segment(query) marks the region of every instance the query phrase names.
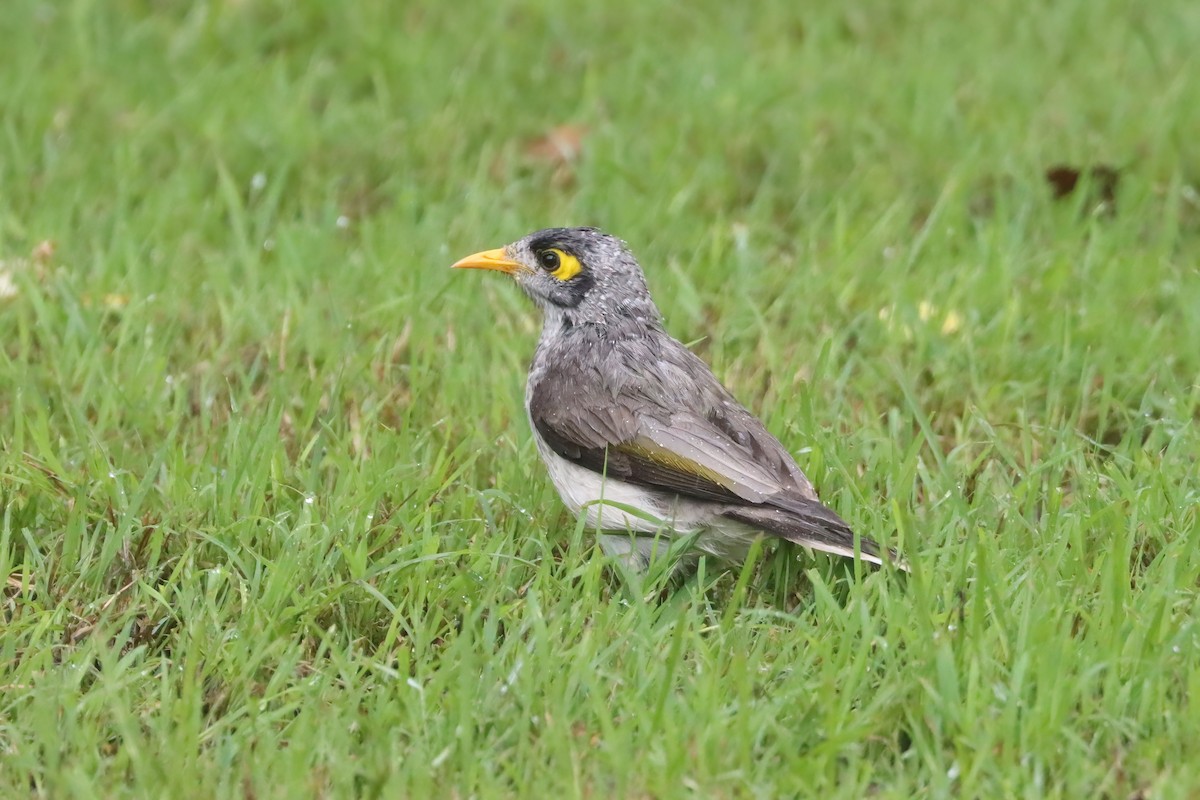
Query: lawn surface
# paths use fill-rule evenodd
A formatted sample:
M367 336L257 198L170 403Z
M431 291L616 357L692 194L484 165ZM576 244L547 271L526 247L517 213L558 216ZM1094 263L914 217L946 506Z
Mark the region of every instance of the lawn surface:
M1192 0L1008 2L723 3L381 2L5 0L0 30L0 797L941 797L1186 798L1200 796L1200 149L1200 6ZM563 510L535 454L521 404L539 320L529 303L499 276L448 271L455 258L558 224L596 224L625 238L640 258L672 332L695 348L795 454L826 500L858 529L906 553L910 577L768 545L746 571L707 572L677 593L632 590ZM1119 169L1114 202L1106 202L1103 174L1057 201L1043 173L1055 164Z

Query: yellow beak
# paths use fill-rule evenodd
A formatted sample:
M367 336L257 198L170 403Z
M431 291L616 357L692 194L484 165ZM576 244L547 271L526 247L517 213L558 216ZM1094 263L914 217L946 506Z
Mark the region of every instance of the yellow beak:
M511 274L523 266L519 263L509 258L502 247L477 253L462 259L451 265L455 269L486 269Z

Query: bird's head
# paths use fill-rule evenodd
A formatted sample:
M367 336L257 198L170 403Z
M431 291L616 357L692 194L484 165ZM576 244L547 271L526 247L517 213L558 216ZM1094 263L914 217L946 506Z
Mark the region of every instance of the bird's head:
M661 325L660 315L649 294L642 269L622 241L595 228L576 227L540 230L504 247L480 252L457 261L452 267L496 270L510 275L528 296L543 309L547 320L561 319L569 323L615 324L626 320L646 326Z

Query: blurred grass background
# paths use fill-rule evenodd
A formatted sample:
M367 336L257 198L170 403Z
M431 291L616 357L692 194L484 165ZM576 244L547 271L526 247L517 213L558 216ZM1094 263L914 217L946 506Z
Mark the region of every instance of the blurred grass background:
M1193 797L1200 789L1197 511L1200 399L1199 7L1187 2L793 3L497 3L9 0L0 21L0 558L0 791L6 796L864 797ZM561 507L532 448L520 400L539 320L512 286L445 269L456 258L547 225L597 224L630 242L675 335L694 346L797 455L827 501L864 533L899 545L915 568L907 580L780 547L743 572L716 574L665 603L631 596ZM1044 172L1058 164L1119 170L1113 202L1095 182L1056 200Z

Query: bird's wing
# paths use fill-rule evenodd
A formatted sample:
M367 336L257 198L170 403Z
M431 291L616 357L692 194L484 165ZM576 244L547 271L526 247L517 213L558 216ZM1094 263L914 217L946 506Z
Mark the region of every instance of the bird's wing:
M726 418L715 422L688 409L668 412L660 404L640 402L636 396L622 395L600 406L546 405L554 393L533 391L529 414L538 433L559 456L609 477L650 488L724 504L722 515L795 543L823 551L882 564L885 557L907 572L908 566L891 551L884 550L868 537L858 538L844 520L816 499L810 485L781 446L753 416L737 405L733 410L745 415L734 428ZM799 483L791 479L793 471L800 476Z
M629 380L614 393L611 386L580 386L590 382L587 375L568 370L555 377L548 377L532 388L529 408L531 421L539 434L558 455L581 466L627 482L703 499L742 504L765 504L785 509L805 508L816 496L788 453L755 417L735 402L698 358L686 368L693 385L670 397L647 388L661 384L657 377L652 381Z

